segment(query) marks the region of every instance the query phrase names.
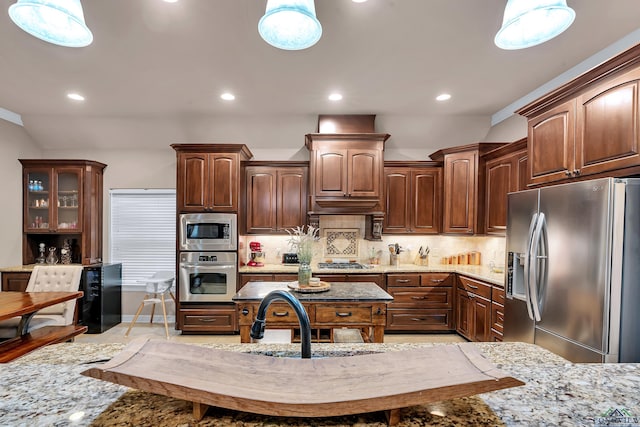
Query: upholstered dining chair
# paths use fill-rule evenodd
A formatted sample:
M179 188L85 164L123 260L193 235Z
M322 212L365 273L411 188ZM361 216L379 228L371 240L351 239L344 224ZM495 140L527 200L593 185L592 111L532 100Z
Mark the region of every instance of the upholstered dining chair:
M168 295L175 301L175 297L172 292L172 288L175 278L174 272L169 271L159 271L149 278L139 281L141 283L146 283L146 294L139 306L133 320L126 331L125 336L128 336L144 307L148 305L152 305L150 323L153 323L154 312L156 304L160 304L163 312L166 337L169 338L169 332L165 301L165 296Z
M31 274L26 290L28 292L71 292L79 290L83 267L79 265L36 265ZM78 300L75 299L39 310L30 321L28 332L46 326L64 326L73 324L76 304ZM16 336L22 317L15 317L0 322L0 338L12 338Z

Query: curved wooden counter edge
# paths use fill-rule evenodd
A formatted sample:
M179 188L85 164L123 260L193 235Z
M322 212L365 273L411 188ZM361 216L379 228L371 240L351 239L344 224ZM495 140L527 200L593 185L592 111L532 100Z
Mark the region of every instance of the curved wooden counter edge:
M273 416L322 417L386 411L390 426L399 421L402 408L523 385L522 381L508 376L488 361L472 343L467 343L344 357L301 359L269 356L212 349L199 346L154 340L142 339L131 343L110 361L82 372L83 375L158 394L193 402L193 411L195 419L201 419L209 406Z

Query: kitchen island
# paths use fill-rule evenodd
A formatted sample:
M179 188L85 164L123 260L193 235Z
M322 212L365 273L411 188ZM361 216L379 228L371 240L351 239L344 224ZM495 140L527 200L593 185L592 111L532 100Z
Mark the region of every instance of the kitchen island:
M304 293L293 291L288 287L289 282L248 282L232 299L236 303L239 319L240 336L242 344L251 342L250 331L262 299L273 290L290 291L303 305L309 317L311 327L316 333L316 341L322 338L321 332L324 328L327 332L327 340L332 341L333 328L356 328L365 330L365 341L382 343L386 321L386 305L394 298L374 283L356 283L346 282L330 284L330 289L322 292ZM269 308L266 319L266 328L293 329L298 326L299 322L292 307L281 302L274 302Z
M81 426L100 425L173 426L177 425L286 426L302 426L311 424L307 419L268 417L239 412L211 409L200 423L193 422L191 405L184 401L132 390L122 386L82 376L80 372L118 353L125 346L121 344L64 343L45 347L5 365L0 369L0 425L77 425ZM640 417L640 405L636 393L640 386L640 364L573 364L535 345L518 343L475 343L485 356L506 373L525 382L525 386L485 393L469 399L458 399L410 409L402 418L399 426L431 425L494 425L523 426L554 425L573 426L594 425L598 419L603 426L608 419L602 415L611 410L625 410L634 417ZM401 351L424 346L448 345L444 344L314 344L312 348L314 355L334 357L367 352ZM299 355L299 345L285 344L201 344L208 347L232 351L258 353L276 356ZM384 426L385 420L382 412L363 415L314 419L312 424L320 426L337 425ZM79 419L69 421L71 415Z

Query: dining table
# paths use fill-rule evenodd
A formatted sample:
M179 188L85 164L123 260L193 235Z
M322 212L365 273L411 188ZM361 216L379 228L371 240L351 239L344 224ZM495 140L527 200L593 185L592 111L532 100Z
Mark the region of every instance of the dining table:
M86 331L88 327L74 324L61 326L46 326L30 331L29 326L32 318L41 309L71 300L83 297L83 291L63 292L25 292L3 291L0 295L0 322L19 316L21 320L18 325L16 336L0 342L0 363L8 362L29 352L45 345L66 341Z

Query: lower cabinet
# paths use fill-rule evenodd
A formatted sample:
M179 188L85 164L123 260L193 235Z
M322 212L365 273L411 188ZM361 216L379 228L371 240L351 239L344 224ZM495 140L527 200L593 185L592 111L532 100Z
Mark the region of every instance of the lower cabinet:
M463 276L458 276L458 282L456 294L457 301L456 306L456 329L459 334L472 341L490 341L491 317L491 296L492 286L483 282Z
M297 280L297 274L289 273L241 273L239 282L238 280L237 290L241 289L245 285L249 282L254 281L274 282L281 281L293 281Z
M499 342L503 341L504 312L505 291L503 287L493 286L492 289L491 321L490 341Z
M9 291L24 292L27 287L31 273L32 272L1 272L2 280L2 285L1 287L2 291Z
M448 273L418 273L414 274L387 274L387 292L395 298L388 306L386 330L391 331L446 331L454 329L453 316L453 275Z
M375 283L383 289L387 288L386 287L386 282L384 274L360 274L356 273L340 274L315 274L314 272L313 276L320 278L321 281L330 282L371 282Z
M219 304L210 304L199 306L182 306L178 314L182 332L185 333L196 332L200 333L205 332L232 333L238 331L238 322L237 311L234 303L221 303Z

